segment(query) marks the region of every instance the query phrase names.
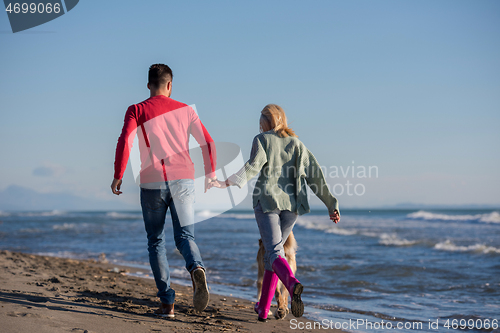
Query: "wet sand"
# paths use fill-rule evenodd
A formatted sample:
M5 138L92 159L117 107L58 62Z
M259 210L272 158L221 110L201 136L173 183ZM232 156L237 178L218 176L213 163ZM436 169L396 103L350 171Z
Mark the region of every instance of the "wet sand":
M176 316L173 320L159 317L152 313L158 308L159 300L156 296L156 288L153 280L126 275L127 268L90 260L81 261L69 259L40 256L0 250L0 332L82 332L228 332L311 332L315 330L291 330L290 320L295 318L290 314L283 320L277 320L270 316L270 322L260 324L253 309L254 303L247 300L211 294L209 306L201 313L195 312L192 306L192 288L178 285L172 285L176 292ZM305 318L296 318L305 324L312 321Z

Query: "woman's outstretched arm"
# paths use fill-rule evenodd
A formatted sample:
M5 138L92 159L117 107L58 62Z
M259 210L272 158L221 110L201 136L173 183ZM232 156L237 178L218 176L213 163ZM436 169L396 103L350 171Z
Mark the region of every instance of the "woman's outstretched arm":
M308 185L314 193L325 204L328 209L331 220L336 223L340 220L340 217L338 201L336 197L332 195L327 184L322 170L314 155L308 150L307 151L304 157L305 171L305 178Z
M241 188L245 184L259 173L267 161L267 155L263 145L259 136L256 136L253 141L250 157L249 159L239 171L232 175L225 181L218 181L218 184L214 184L213 187L224 188L233 185L235 185Z

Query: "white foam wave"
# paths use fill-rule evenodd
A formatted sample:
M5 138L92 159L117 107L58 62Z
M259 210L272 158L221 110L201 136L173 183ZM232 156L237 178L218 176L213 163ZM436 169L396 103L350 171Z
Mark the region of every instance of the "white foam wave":
M28 212L16 214L19 216L30 217L42 217L55 216L59 216L65 214L65 211L53 210L52 211L38 212Z
M190 275L188 271L184 269L174 268L170 270L170 274L175 277L181 277L186 278L190 277Z
M221 214L221 212L213 212L209 210L205 210L197 212L196 211L196 216L199 217L206 218L210 218Z
M375 232L365 231L361 232L360 234L364 236L376 238L380 236L380 234Z
M442 242L435 244L434 248L438 250L457 252L471 252L488 254L491 253L495 253L500 254L500 249L490 246L483 244L477 244L465 246L456 245L449 240L444 241L446 242Z
M94 253L90 252L86 253L78 253L67 251L60 251L56 252L39 252L35 253L36 255L54 257L64 258L75 259L82 259L84 260L98 257L99 253Z
M425 220L451 221L474 221L488 223L500 223L500 213L495 211L490 213L480 214L456 215L442 214L429 212L420 210L420 211L408 214L406 217L410 219Z
M5 212L1 211L0 212L0 217L6 216L10 216L10 213Z
M357 230L353 229L344 229L337 227L333 227L330 229L325 230L326 233L330 233L335 234L348 236L357 234Z
M138 213L134 214L135 213L124 213L112 212L108 212L106 215L106 217L117 219L142 219L142 215Z
M402 239L400 238L395 234L390 234L384 233L379 236L379 244L390 246L394 245L395 246L409 246L413 245L417 243L417 241L411 241L406 239Z
M500 213L495 211L489 214L483 214L483 215L479 220L480 222L491 223L500 223Z
M347 229L341 228L336 225L330 220L322 219L309 220L309 219L300 216L297 220L296 224L308 229L324 231L324 232L329 233L348 236L357 234L359 232L355 229Z
M70 230L85 227L89 225L85 223L77 223L79 224L73 223L64 223L62 224L57 224L52 226L52 229L55 230Z
M222 214L218 217L222 218L226 218L243 219L249 219L253 220L255 219L255 215L253 214L243 214L239 213L241 214Z

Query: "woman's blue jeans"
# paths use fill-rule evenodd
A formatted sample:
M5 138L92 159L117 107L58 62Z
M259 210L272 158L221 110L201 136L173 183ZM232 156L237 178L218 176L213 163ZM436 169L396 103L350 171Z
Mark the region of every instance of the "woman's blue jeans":
M281 210L277 209L271 212L264 213L259 202L254 209L254 211L261 237L265 250L264 261L266 270L273 271L272 267L273 261L279 257L285 258L284 245L297 219L297 214L287 210Z
M175 243L177 248L184 258L186 265L186 269L190 272L197 267L204 267L199 249L195 242L194 231L194 181L190 179L180 179L166 182L166 188L162 189L149 189L141 188L141 203L146 232L147 232L149 258L151 267L158 290L158 296L163 304L173 304L175 300L175 291L170 288L170 276L169 267L166 255L164 225L168 207L171 213Z

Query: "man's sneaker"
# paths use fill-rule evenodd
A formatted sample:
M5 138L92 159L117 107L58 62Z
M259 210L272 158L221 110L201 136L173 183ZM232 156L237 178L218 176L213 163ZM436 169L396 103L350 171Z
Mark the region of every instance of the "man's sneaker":
M175 317L174 310L174 304L167 304L161 303L160 308L154 312L157 315L162 317L173 318Z
M205 272L203 268L199 267L194 270L191 273L194 291L193 299L193 303L195 310L200 312L204 310L207 306L209 301L209 294L207 285L206 280Z

